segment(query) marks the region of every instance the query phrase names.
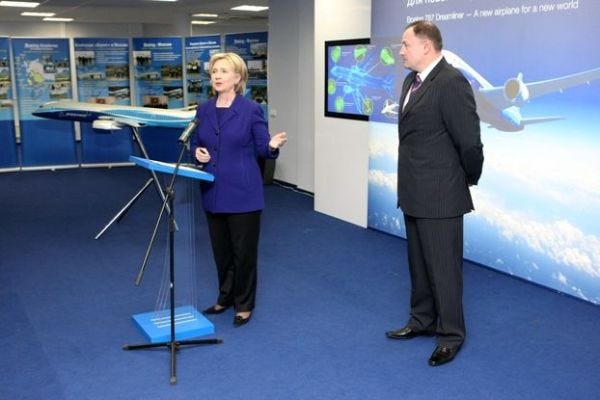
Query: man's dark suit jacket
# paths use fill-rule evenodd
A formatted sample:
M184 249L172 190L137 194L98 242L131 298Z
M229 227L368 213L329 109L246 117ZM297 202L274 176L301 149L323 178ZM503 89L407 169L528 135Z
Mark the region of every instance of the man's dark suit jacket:
M398 168L398 205L405 214L418 218L447 218L460 216L471 211L473 207L469 186L477 183L482 171L483 157L482 144L480 138L480 126L472 90L466 78L443 58L428 75L420 88L410 95L409 101L401 112L398 125L399 141ZM402 105L416 74L412 72L405 79L400 101Z

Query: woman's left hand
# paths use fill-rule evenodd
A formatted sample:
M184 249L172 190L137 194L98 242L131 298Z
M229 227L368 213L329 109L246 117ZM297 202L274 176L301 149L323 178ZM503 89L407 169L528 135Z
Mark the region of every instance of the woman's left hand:
M287 140L287 136L286 132L280 132L272 137L269 143L269 147L273 149L278 149L282 147L286 142Z

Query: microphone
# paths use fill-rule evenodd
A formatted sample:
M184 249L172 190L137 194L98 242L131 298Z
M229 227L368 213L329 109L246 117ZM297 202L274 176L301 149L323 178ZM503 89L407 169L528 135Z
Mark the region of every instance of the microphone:
M196 128L200 122L198 118L194 118L186 127L180 136L178 140L178 141L182 143L186 143L188 141L189 137Z

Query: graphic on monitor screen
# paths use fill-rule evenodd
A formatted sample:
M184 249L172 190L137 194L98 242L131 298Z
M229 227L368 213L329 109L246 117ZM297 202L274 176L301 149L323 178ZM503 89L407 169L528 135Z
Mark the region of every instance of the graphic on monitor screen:
M387 102L395 101L394 74L389 72L397 68L395 57L387 48L382 49L370 44L369 38L331 41L325 41L325 116L363 120L369 120L373 114L381 112Z

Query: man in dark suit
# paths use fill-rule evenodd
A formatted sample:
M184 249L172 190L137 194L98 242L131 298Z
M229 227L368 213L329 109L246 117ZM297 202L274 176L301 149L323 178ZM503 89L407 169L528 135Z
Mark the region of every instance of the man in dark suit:
M444 59L442 52L442 38L439 30L432 22L418 21L408 25L403 34L400 52L405 67L411 70L404 82L400 101L398 167L398 205L404 213L408 246L408 257L411 280L410 317L404 328L386 332L387 337L394 339L409 339L423 335L436 335L436 347L429 360L429 365L436 366L453 360L465 339L465 327L462 303L463 215L474 209L469 187L476 184L481 174L483 162L483 148L480 137L480 123L472 90L464 76Z

